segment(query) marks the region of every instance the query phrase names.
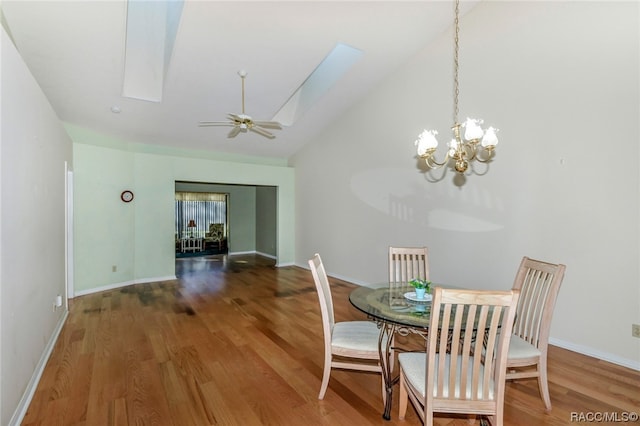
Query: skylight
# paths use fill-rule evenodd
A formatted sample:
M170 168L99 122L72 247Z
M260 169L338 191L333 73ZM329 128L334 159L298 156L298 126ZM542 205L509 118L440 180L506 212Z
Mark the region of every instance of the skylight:
M361 50L352 47L339 42L307 78L275 115L272 119L286 126L291 126L326 92L334 85L363 54Z
M122 96L154 102L160 102L162 98L164 79L171 55L183 7L183 0L159 1L129 0L127 6L127 18L123 88Z

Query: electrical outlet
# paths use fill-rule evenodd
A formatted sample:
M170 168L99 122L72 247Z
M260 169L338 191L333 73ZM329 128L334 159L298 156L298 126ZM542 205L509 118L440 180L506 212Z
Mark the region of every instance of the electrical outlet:
M56 312L57 309L62 306L62 297L61 295L57 295L53 303L53 312Z
M640 324L632 324L632 336L638 338L640 338Z

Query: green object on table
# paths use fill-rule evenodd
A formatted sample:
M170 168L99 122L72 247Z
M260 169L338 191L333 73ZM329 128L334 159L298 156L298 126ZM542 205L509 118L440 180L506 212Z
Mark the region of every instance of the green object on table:
M426 292L430 293L431 291L431 281L426 280L422 279L413 279L408 283L417 290L420 289L425 289Z

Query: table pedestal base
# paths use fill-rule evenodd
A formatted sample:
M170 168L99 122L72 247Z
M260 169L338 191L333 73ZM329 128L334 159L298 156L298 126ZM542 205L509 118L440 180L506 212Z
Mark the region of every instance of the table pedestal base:
M393 387L399 380L399 375L393 375L393 369L395 361L394 335L398 334L403 336L407 336L411 333L419 335L426 339L427 331L415 328L403 326L393 323L385 322L375 319L380 329L380 334L378 344L379 356L382 369L382 378L385 388L385 394L383 418L386 420L391 420L392 399Z

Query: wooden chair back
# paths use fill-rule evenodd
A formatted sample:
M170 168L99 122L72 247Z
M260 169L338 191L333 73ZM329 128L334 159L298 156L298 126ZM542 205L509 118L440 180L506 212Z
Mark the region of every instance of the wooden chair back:
M434 412L482 414L489 415L498 420L494 424L502 424L507 354L519 291L484 291L436 288L434 289L427 347L426 386L425 399L423 403L425 419L432 418Z
M429 272L428 251L428 247L389 247L389 282L391 288L397 287L406 286L409 281L415 278L429 280Z
M312 259L308 260L308 261L316 287L320 304L324 335L325 347L325 351L331 352L331 332L335 324L335 320L333 304L330 285L323 263L319 254L315 254Z
M513 333L533 346L546 353L552 317L556 300L564 275L566 266L562 264L555 264L532 259L526 256L522 259L512 288L520 291L520 298L517 309Z
M521 291L521 296L516 312L516 316L510 348L508 355L507 374L507 380L537 378L540 395L547 411L551 409L551 400L548 386L547 369L547 359L548 343L553 312L558 293L564 276L566 267L562 264L555 264L532 259L528 257L523 257L514 282L513 288Z

